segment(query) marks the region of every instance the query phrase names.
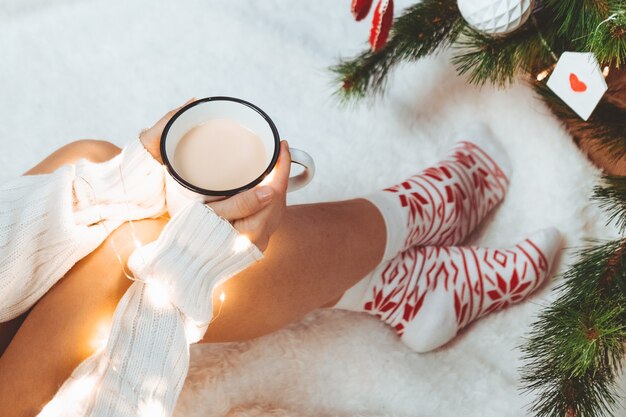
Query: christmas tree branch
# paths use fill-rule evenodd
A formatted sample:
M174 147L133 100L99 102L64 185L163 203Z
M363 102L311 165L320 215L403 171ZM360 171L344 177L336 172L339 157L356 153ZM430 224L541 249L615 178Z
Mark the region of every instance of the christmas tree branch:
M599 61L605 63L611 63L617 67L621 67L626 61L626 2L622 2L619 6L614 5L610 12L610 15L595 28L589 35L587 45L587 49L593 52Z
M610 4L616 2L609 0L543 0L544 8L547 14L554 17L553 24L560 36L566 37L570 39L572 48L579 46L575 50L581 50L586 44L590 33L595 30L598 24L609 16Z
M600 207L608 213L609 221L615 223L622 233L626 232L626 177L616 176L607 176L604 177L602 186L597 186L594 191L593 199L599 202Z
M564 122L571 134L575 137L584 137L589 138L595 141L594 145L606 149L610 155L614 162L625 156L626 150L626 112L615 105L603 99L598 105L591 116L587 121L582 120L576 113L551 91L544 82L537 82L534 85L536 91L544 100L553 112L560 120Z
M624 273L626 265L626 240L618 240L594 246L579 253L579 261L564 274L563 281L556 289L561 294L555 303L542 312L538 320L534 324L528 342L522 348L527 365L522 371L522 378L526 391L539 391L538 396L530 408L536 415L542 417L553 417L566 415L572 417L596 417L610 415L620 397L616 393L615 381L620 372L626 338L626 282Z
M554 22L560 22L557 31L560 38L567 40L566 49L572 51L589 51L594 53L599 62L606 63L611 63L619 67L625 62L626 56L626 2L622 0L597 0L593 1L585 0L544 0L546 13L554 17Z
M455 0L426 0L410 7L394 21L387 44L377 52L367 51L352 59L346 60L331 68L341 84L341 88L338 92L339 97L345 100L362 97L369 92L381 92L384 88L390 70L402 61L413 61L432 53L437 49L448 45L455 41L460 31L464 26L464 22L459 13Z
M538 68L542 70L554 63L551 50L545 47L542 41L541 36L534 27L530 27L519 30L507 37L496 37L485 34L468 27L464 29L461 37L455 46L458 50L452 61L460 74L468 74L470 83L481 85L487 82L500 86L504 86L512 82L515 76L522 71L530 72Z

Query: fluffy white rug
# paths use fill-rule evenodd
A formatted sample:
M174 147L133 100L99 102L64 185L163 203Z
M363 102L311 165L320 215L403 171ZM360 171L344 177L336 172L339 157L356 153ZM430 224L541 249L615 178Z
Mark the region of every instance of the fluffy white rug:
M504 91L471 88L455 75L445 56L428 59L397 71L387 98L348 108L337 105L327 66L364 48L369 24L352 22L348 0L289 1L195 0L161 2L112 0L98 1L0 0L0 166L0 181L18 175L68 140L85 137L106 138L121 145L170 109L192 97L223 94L244 97L267 110L291 145L308 150L317 161L318 174L311 186L290 196L292 204L357 196L393 182L440 158L470 121L483 120L490 124L510 152L515 170L508 197L470 242L483 245L508 245L538 228L554 225L564 232L568 248L580 245L584 236L599 236L615 233L602 227L604 220L587 199L598 175L549 112L523 84ZM484 319L469 328L452 343L434 353L418 355L405 348L388 328L369 316L335 311L319 311L279 332L248 343L194 346L191 372L177 409L177 416L458 416L523 416L531 397L519 394L519 346L540 306L552 300L547 287L529 301ZM412 1L399 1L398 9Z

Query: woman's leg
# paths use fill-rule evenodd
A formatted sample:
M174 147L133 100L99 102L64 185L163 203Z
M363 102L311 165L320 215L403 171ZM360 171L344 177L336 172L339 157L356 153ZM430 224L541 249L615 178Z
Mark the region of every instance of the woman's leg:
M282 225L272 238L262 261L226 282L215 291L214 313L217 317L210 327L204 342L243 340L268 333L298 319L308 312L334 300L377 265L383 254L385 243L385 228L383 220L376 208L364 199L351 201L289 207ZM95 350L99 333L104 333L118 301L131 283L117 261L115 249L125 261L134 248L129 225L125 224L119 228L95 251L75 265L62 280L49 291L31 311L0 360L0 402L9 416L33 415L52 397L60 385L78 364ZM139 239L144 243L155 240L166 222L161 219L133 222ZM220 312L219 296L222 291L227 295ZM69 162L63 154L58 156L65 163ZM57 169L50 160L49 169Z
M33 175L50 173L63 165L73 163L82 158L86 158L94 162L103 162L111 158L121 151L119 148L111 143L102 140L82 139L65 145L54 152L34 167L28 171L23 175ZM8 346L20 326L28 314L26 313L6 323L0 323L0 357Z
M26 317L27 313L26 313L8 322L0 323L0 357L8 346L17 331Z
M359 199L332 203L290 206L280 227L271 239L264 259L218 287L214 293L215 314L221 303L218 298L223 290L225 299L218 317L210 326L203 341L214 342L243 340L262 335L281 328L319 307L334 304L342 294L375 267L381 260L385 245L385 225L377 209L367 201Z
M24 174L25 175L33 175L49 173L66 164L71 164L82 158L85 158L93 162L103 162L110 159L121 151L120 148L109 142L101 140L89 139L85 139L72 142L58 149Z

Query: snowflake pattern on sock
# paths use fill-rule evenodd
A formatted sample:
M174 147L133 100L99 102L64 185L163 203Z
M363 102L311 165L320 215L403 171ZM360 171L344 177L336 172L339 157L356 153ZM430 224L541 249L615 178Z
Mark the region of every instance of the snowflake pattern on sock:
M450 159L441 162L395 186L387 188L383 191L397 194L401 206L409 210L407 227L409 231L404 244L404 249L417 245L453 245L461 243L465 237L469 235L489 211L503 199L508 185L508 179L503 171L493 159L478 146L470 142L463 141L456 144Z
M456 326L454 333L471 322L486 314L506 307L511 304L521 301L537 288L549 275L551 261L534 241L529 238L511 248L505 249L492 249L468 247L413 247L399 255L377 270L380 275L372 280L373 284L366 294L363 310L378 317L391 326L402 336L413 320L420 320L419 313L427 297L440 286L446 294L445 303L438 310L443 314L454 314Z

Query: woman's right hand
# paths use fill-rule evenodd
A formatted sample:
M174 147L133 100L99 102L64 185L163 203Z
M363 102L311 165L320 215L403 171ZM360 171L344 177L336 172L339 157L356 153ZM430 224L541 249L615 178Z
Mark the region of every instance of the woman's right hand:
M291 164L291 159L287 142L282 140L278 163L274 169L273 177L267 185L261 185L226 199L208 204L217 214L231 222L237 231L246 236L262 251L266 249L271 236L276 230L286 209L286 193Z
M195 98L191 98L181 106L172 110L167 113L151 127L141 131L139 138L146 149L159 163L163 163L160 152L160 144L161 136L166 125L169 121L180 109L196 100Z

